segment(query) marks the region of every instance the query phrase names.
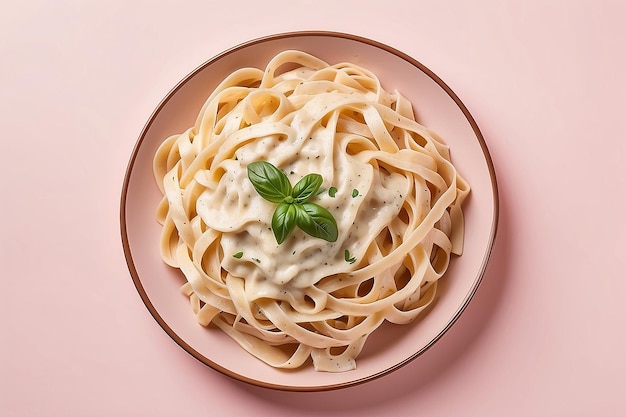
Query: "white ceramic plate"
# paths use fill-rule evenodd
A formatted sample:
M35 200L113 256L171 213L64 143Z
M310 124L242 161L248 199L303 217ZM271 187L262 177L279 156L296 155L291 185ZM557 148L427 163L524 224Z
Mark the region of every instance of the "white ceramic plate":
M474 120L456 95L438 77L416 60L390 47L371 40L345 34L326 32L297 32L269 36L237 46L211 59L184 78L160 103L142 131L129 162L121 197L121 231L124 251L132 278L143 301L160 326L184 349L203 363L231 377L260 386L293 391L315 391L339 388L361 383L386 374L413 360L436 342L456 320L469 303L481 281L487 265L497 229L498 207L497 185L491 160L484 140ZM441 286L436 304L417 322L405 326L384 325L371 336L358 360L356 370L343 373L315 372L311 366L300 370L288 372L271 368L247 353L219 330L200 326L191 313L187 298L180 294L182 275L162 262L158 248L160 226L155 219L155 208L161 197L153 179L152 160L157 146L169 135L181 132L192 125L202 105L217 83L235 69L247 66L263 67L272 56L285 49L299 49L317 56L330 63L350 61L376 72L387 90L399 89L413 103L418 121L439 133L450 146L453 161L473 189L464 208L466 223L465 251L462 257L453 259Z

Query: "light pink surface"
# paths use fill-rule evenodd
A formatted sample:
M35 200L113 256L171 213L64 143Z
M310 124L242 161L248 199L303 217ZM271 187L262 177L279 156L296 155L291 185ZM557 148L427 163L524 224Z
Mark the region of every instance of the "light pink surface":
M624 52L626 2L602 1L458 2L380 2L368 7L356 1L228 2L218 3L182 1L159 7L148 1L80 3L61 0L8 2L0 18L2 163L0 187L4 225L1 237L0 338L0 416L168 416L172 415L263 416L503 416L618 416L626 413L626 309L626 236L625 163L626 58ZM466 104L484 134L496 166L501 196L500 226L492 262L475 299L454 327L432 348L409 365L379 380L353 388L325 393L287 393L257 388L225 378L188 355L166 335L146 310L133 285L123 256L119 231L119 199L124 172L138 134L157 103L179 79L207 59L233 45L270 33L319 28L352 33L384 42L416 58L440 76Z

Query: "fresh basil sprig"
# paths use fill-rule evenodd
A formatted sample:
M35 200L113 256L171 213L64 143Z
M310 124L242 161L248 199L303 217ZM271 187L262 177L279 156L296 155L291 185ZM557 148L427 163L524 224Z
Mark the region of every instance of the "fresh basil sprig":
M320 174L308 174L299 181L292 187L290 182L285 173L268 162L262 161L250 163L247 168L249 179L260 196L269 201L278 204L273 214L271 222L274 235L278 244L283 243L296 226L313 237L320 238L330 242L335 242L338 237L338 230L336 221L328 210L316 204L309 201L318 191L323 181Z

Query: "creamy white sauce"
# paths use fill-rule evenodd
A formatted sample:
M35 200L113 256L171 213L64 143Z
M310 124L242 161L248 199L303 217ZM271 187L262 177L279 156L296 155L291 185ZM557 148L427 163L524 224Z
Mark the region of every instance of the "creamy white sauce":
M298 289L310 287L324 277L338 273L350 271L354 266L344 259L345 249L358 260L362 257L371 239L398 214L409 185L405 176L372 169L370 164L344 153L333 155L333 141L338 140L333 133L320 128L311 130L302 124L300 129L293 129L293 137L286 138L276 135L258 138L238 148L236 158L223 161L220 166L225 170L215 189L206 189L197 200L197 213L208 227L222 232L221 245L224 254L222 268L234 275L245 278L247 296L251 299L266 297L281 299L298 295ZM247 177L247 164L264 159L285 172L293 185L308 173L320 173L324 179L322 186L325 191L311 200L329 210L337 222L339 233L338 241L332 243L308 235L297 228L282 244L278 245L271 229L271 218L276 205L263 199L256 191ZM338 191L332 198L327 191L334 186ZM239 258L231 256L240 252L244 254ZM359 194L353 198L353 190Z

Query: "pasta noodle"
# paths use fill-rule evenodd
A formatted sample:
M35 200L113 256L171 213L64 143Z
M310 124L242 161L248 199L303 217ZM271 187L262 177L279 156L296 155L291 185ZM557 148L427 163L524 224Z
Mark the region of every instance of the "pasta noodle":
M470 189L451 162L448 146L433 132L415 121L411 103L398 92L387 92L373 72L348 62L332 65L301 51L288 50L275 55L264 69L243 68L233 72L209 95L194 125L182 133L165 139L154 156L154 174L163 197L157 209L157 219L162 225L160 252L165 263L181 270L186 280L181 291L189 298L192 310L201 325L218 327L251 354L276 368L299 368L311 360L317 371L339 372L352 370L368 336L385 322L403 324L411 322L434 301L438 282L447 269L452 255L462 254L464 228L462 204ZM267 161L282 170L292 183L313 172L323 177L322 190L311 201L328 210L336 220L339 237L333 242L315 238L297 228L279 245L273 235L271 219L275 204L260 197L247 175L246 168L254 161Z

